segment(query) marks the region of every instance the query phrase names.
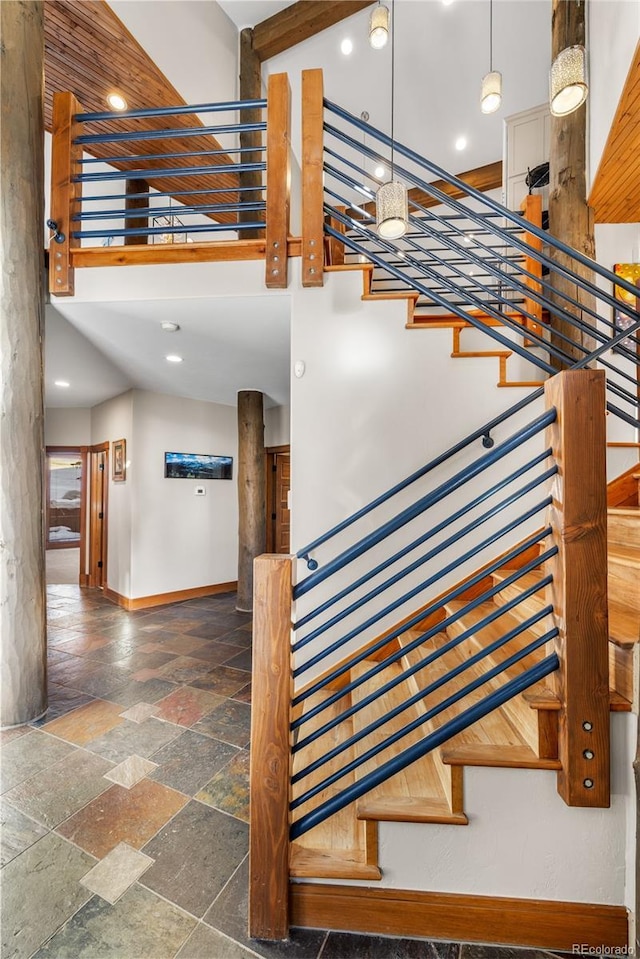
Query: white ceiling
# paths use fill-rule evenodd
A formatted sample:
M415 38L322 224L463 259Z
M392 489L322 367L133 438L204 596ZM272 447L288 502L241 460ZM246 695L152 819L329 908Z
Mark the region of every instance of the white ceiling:
M160 332L161 318L176 319L176 301L150 300L86 304L58 298L47 311L46 404L53 406L91 406L132 386L234 405L238 388L262 389L271 405L288 402L289 378L288 332L289 316L288 297L240 297L181 300L179 321L183 329L174 338ZM395 137L455 174L502 158L503 118L545 101L550 53L551 0L494 0L493 66L504 74L504 107L495 116L482 116L479 107L480 78L489 68L489 0L454 0L447 6L440 0L395 0ZM294 148L299 141L300 71L320 66L324 71L325 95L356 115L367 109L372 124L390 133L391 46L374 52L367 43L368 10L363 10L263 65L266 72L289 72L294 110L292 137ZM220 0L220 5L238 28L256 24L289 5L281 0ZM161 32L164 9L179 1L183 6L195 0L147 0L157 7L158 15L145 17L145 30ZM171 340L171 351L190 353L182 365L170 367L163 358ZM340 41L348 35L355 46L349 58L339 53ZM453 143L462 134L469 140L467 150L456 152ZM63 392L50 384L59 377L73 384ZM180 89L179 78L164 67L168 77ZM195 57L194 82L202 67ZM136 34L136 38L145 47L145 36Z

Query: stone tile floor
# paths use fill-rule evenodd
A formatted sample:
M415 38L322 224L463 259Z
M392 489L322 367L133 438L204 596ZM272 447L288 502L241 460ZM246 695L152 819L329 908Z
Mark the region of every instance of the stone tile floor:
M28 725L1 732L1 807L2 959L249 959L256 956L292 959L540 959L552 955L544 952L310 930L293 930L289 942L274 945L246 938L247 914L251 628L250 617L235 611L233 594L205 598L152 610L126 613L97 592L64 585L48 586L49 707L46 715Z

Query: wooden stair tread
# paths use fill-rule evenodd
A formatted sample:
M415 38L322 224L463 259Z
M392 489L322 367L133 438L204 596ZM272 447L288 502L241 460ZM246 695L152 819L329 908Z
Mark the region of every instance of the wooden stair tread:
M496 610L495 604L488 602L481 604L470 612L464 613L447 629L448 634L456 636L478 624L479 628L462 644L468 652L474 652L493 643L509 632L522 627L523 621L511 611L504 612L495 620L483 626L479 625L484 618ZM548 616L539 623L521 632L501 648L490 654L490 661L494 664L503 661L541 636L554 625ZM509 676L518 675L534 662L542 660L545 655L544 646L526 656L526 660L516 663L504 673ZM461 600L445 604L448 614L457 612L466 605Z
M561 708L561 703L556 693L546 687L539 684L530 690L525 691L522 695L533 709L559 711ZM631 711L631 703L627 698L614 689L610 689L610 711Z
M610 598L609 603L609 637L611 641L620 646L632 646L640 642L640 606L632 607L621 606Z
M359 850L353 850L351 856L347 850L342 850L339 855L328 851L303 848L298 840L291 844L289 872L292 877L298 878L357 879L380 880L382 876L381 870L377 865L368 863L360 859L361 854Z
M367 857L362 829L355 819L352 808L346 807L296 840L295 845L298 850L303 850L320 857L324 856L345 863L357 862L366 863ZM296 773L323 755L353 732L351 724L347 721L348 732L342 723L293 755L292 772ZM292 799L296 798L334 772L341 768L353 758L353 751L347 750L292 786ZM331 719L339 715L351 703L346 695L305 723L298 731L299 739L304 738ZM352 772L324 790L311 800L292 812L292 822L354 782ZM328 697L321 692L310 695L306 700L304 706L305 711L309 711L324 701ZM345 878L346 874L343 870L338 877ZM347 868L341 865L337 869Z
M501 357L508 358L512 356L512 351L504 350L501 351L497 350L492 351L454 351L450 353L451 358L463 358L486 357Z
M613 562L622 565L640 568L640 548L632 546L627 546L616 543L609 544L608 551L609 563Z
M523 575L513 583L503 588L494 598L493 602L498 605L502 605L541 581L543 575L541 570L534 570ZM544 588L540 588L537 592L533 593L513 608L510 614L515 618L523 621L541 610L547 605ZM514 570L498 570L491 575L495 584L502 583L512 574ZM529 628L534 635L542 635L548 628L548 621L543 620Z
M361 798L356 805L358 818L377 818L378 813L385 819L421 821L435 817L440 821L447 815L447 821L460 822L460 816L452 814L433 755L427 754ZM358 731L379 719L389 711L406 700L413 692L403 681L353 716L354 729ZM393 719L369 734L354 747L355 751L365 752L375 744L383 742L389 735L405 726L418 715L415 707L409 707ZM357 778L361 778L395 755L424 738L424 727L419 727L354 771ZM386 668L382 674L362 684L352 692L354 702L359 701L402 672L401 666L396 663ZM370 668L371 662L364 661L352 669L352 677L358 677Z
M452 745L477 743L515 745L523 745L524 742L520 734L511 724L501 709L497 709L458 734L449 741ZM467 657L457 648L450 650L416 674L416 680L419 686L424 688L436 679L443 678L452 668L465 662ZM424 708L428 709L462 689L485 672L485 668L476 665L468 668L459 675L452 678L424 700ZM490 690L484 686L466 695L459 702L442 711L429 724L429 728L437 728L447 721L454 718L462 712L485 697ZM407 662L414 664L425 656L425 651L415 650L405 654ZM445 638L436 640L438 644L444 642Z
M525 745L515 746L500 746L489 744L469 744L443 749L443 759L445 763L453 765L484 766L557 770L561 768L561 764L558 760L539 758L531 748Z

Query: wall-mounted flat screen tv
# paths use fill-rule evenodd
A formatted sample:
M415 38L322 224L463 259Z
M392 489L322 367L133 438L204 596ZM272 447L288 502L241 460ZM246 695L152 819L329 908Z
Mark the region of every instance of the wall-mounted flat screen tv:
M210 479L232 479L233 458L229 456L198 454L191 454L175 452L165 452L165 478L185 478L201 480Z

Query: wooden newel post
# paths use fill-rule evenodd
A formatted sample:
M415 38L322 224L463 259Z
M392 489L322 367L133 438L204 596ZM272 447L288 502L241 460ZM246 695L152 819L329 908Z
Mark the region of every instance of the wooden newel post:
M56 226L51 228L54 234L49 247L49 288L51 293L57 295L74 295L74 274L71 258L71 251L80 245L80 240L71 236L72 227L71 216L77 211L75 202L81 191L81 186L73 181L74 175L79 172L78 162L82 155L81 147L73 143L79 132L80 124L73 118L83 109L72 93L54 93L53 104L53 124L50 219Z
M288 937L290 745L290 714L292 690L291 651L292 557L280 554L270 555L265 554L255 560L254 571L253 664L250 781L251 797L250 830L249 937L279 941Z
M548 428L547 441L560 469L554 480L550 520L558 553L549 563L553 578L550 589L560 634L556 642L561 665L558 691L562 702L559 726L559 758L563 766L558 776L558 792L569 806L608 807L610 800L607 564L607 541L605 379L604 370L563 371L545 383L546 402L557 409L557 421Z
M302 286L307 287L322 286L324 277L323 205L323 75L320 69L303 71L302 78Z
M265 280L267 288L286 288L288 284L288 268L287 243L289 231L290 203L290 91L287 74L270 75L267 99L267 151L266 274Z

